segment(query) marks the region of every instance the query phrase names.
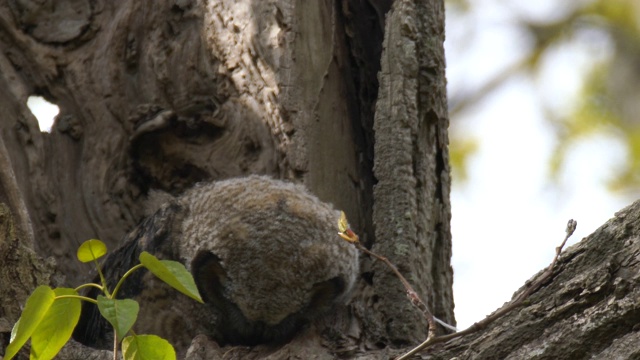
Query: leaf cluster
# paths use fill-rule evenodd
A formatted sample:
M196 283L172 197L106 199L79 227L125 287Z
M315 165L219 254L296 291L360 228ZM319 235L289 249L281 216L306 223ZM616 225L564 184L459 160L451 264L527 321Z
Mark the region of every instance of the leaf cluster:
M4 358L9 360L14 357L27 341L31 340L30 359L45 360L53 358L69 340L80 318L81 310L81 301L88 301L96 304L101 314L114 327L114 359L117 359L118 344L121 344L124 360L151 359L176 359L175 350L168 341L155 335L137 335L132 329L139 311L139 303L132 299L116 299L117 294L123 282L135 271L141 268L145 268L173 288L201 303L203 302L192 276L180 262L166 260L160 260L147 252L142 252L139 257L140 263L125 273L111 293L108 287L97 260L108 252L104 243L95 239L85 241L77 250L77 259L84 263L93 262L97 268L101 284L91 283L82 285L76 288L52 288L44 285L37 287L27 300L20 318L14 325ZM85 287L94 287L100 289L103 294L94 299L79 295L79 290Z

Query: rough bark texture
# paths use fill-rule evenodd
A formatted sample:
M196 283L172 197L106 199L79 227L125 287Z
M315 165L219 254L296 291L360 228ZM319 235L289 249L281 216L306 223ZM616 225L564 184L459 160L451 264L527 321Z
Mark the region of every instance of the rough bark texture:
M632 205L618 212L614 217L592 234L567 250L561 255L553 278L548 284L532 295L526 304L480 332L451 342L424 358L436 359L640 359L640 201ZM539 274L526 284L535 280Z
M373 250L386 256L409 276L409 280L434 314L448 323L455 324L451 307L453 272L447 259L451 257L450 217L451 209L449 200L450 186L448 148L445 70L443 45L444 37L444 7L441 2L429 1L421 2L397 1L387 20L380 84L374 124L375 136L375 150L374 173L378 182L375 187L374 223L376 227L376 241ZM380 299L376 307L379 324L385 324L384 331L393 343L416 341L426 336L426 321L416 322L417 311L406 300L404 289L389 272L381 271L383 266L377 263L375 275L372 279L375 296Z
M36 260L20 261L15 267L16 273L33 275L27 283L1 280L0 293L15 292L0 314L11 325L17 317L15 308L36 285L46 283L73 286L87 279L87 268L74 260L75 248L85 239L100 238L111 248L145 216L157 192L178 194L195 183L256 173L302 182L318 196L344 210L365 244L394 261L440 318L454 322L451 291L449 178L443 43L443 2L436 0L418 2L398 1L385 28L385 15L391 7L391 0L333 0L111 1L68 0L51 2L9 0L0 4L0 167L0 200L12 210L19 247L56 260L56 277ZM351 357L370 350L416 342L427 332L419 313L409 305L398 282L386 269L365 259L357 292L351 306L279 350L265 348L232 350L236 357L309 358ZM59 106L60 112L50 133L42 133L25 103L30 95L40 95ZM192 349L193 357L212 358L216 347L199 338ZM80 347L65 350L64 358L89 358ZM9 247L0 256L36 258ZM381 57L385 59L380 79L384 85L379 95L378 75Z
M0 349L4 349L8 343L8 336L15 322L19 317L24 303L32 291L39 285L43 284L56 283L57 279L53 279L55 262L52 258L45 260L35 254L30 244L25 243L26 236L20 231L7 205L0 203L0 265L0 287L1 291L0 302Z

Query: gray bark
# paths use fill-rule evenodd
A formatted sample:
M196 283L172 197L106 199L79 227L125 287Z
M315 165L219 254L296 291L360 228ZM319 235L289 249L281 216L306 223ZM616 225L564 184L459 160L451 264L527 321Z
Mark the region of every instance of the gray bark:
M453 272L448 260L451 256L450 216L450 175L448 149L445 67L443 46L444 36L444 8L442 3L431 1L420 2L397 1L387 19L380 84L374 124L375 136L374 175L378 181L374 191L375 204L373 218L376 225L376 243L373 250L385 255L404 272L411 275L409 280L434 314L450 324L455 324L451 306L453 302L452 286ZM416 341L426 336L426 321L416 322L417 310L406 300L405 291L393 276L378 263L373 280L374 296L381 298L375 315L386 329L393 342Z
M640 359L640 336L638 331L640 322L640 201L635 203L620 211L610 220L592 234L561 254L552 279L538 291L532 294L525 304L480 332L450 342L422 358L436 359ZM514 297L538 277L540 272L515 293Z

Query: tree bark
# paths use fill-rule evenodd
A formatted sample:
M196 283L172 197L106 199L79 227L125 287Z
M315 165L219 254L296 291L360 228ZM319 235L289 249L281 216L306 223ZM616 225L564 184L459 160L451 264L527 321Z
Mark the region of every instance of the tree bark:
M452 290L453 272L449 261L451 257L450 206L450 176L448 148L445 66L443 45L444 37L444 8L442 2L430 1L396 1L387 19L375 121L374 175L378 181L374 190L374 220L377 240L373 250L385 255L404 272L410 275L410 281L435 315L450 324L455 324L452 308L453 298ZM420 322L416 322L416 310L406 299L406 294L393 275L377 263L373 282L375 294L380 298L379 310L376 314L380 324L385 324L386 330L393 343L416 341L426 336L426 320L419 316Z
M395 262L437 316L453 324L448 148L443 44L444 22L443 1L397 1L388 15L391 0L297 1L292 0L160 1L156 2L67 0L54 2L9 1L0 5L0 108L5 109L0 125L0 199L12 210L21 243L41 256L55 258L58 283L73 287L87 280L86 267L75 260L75 249L84 239L99 238L112 250L153 205L156 192L178 194L195 183L258 173L304 183L315 195L345 211L365 245ZM364 258L358 290L349 308L336 312L332 323L321 324L325 337L301 337L270 356L277 359L312 354L320 358L351 357L363 351L413 343L426 335L426 322L407 300L402 287L386 268ZM50 133L42 133L25 103L29 95L41 95L61 109ZM20 304L36 285L52 282L46 277L22 287L25 293L15 298ZM0 316L12 324L17 314L3 310ZM86 358L86 354L66 350L65 358ZM30 262L23 262L20 271L37 271ZM191 351L196 358L198 349L216 349L212 344ZM14 285L0 282L2 291Z
M551 280L540 289L532 294L523 306L515 310L479 332L450 342L424 353L420 358L439 359L636 359L640 356L640 335L638 331L640 322L640 202L636 202L630 206L616 213L614 217L592 234L561 254ZM542 270L514 294L514 298L523 291L541 275Z

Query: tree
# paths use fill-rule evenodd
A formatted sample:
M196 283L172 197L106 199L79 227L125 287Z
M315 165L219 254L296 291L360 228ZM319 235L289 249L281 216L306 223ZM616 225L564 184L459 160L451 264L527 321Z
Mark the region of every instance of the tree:
M366 246L389 258L404 273L437 317L454 323L453 313L449 190L450 186L443 43L443 1L331 1L153 2L93 2L78 0L45 5L13 2L0 6L0 39L3 51L0 63L0 107L6 110L0 123L0 199L10 211L2 210L0 254L6 260L0 282L3 294L16 295L0 302L0 329L6 337L26 296L38 283L78 283L83 273L68 260L79 242L92 237L102 238L111 247L144 216L146 195L158 190L176 194L196 182L259 173L305 183L314 193L346 211ZM489 330L457 341L435 356L468 356L480 347L483 358L522 353L551 325L570 329L570 316L588 311L606 299L634 299L635 289L633 250L637 211L632 207L588 241L561 258L558 274L546 287L533 295L529 305L489 326ZM384 266L365 258L358 290L350 307L335 315L332 331L312 338L298 338L278 350L268 349L269 358L357 358L388 358L426 337L426 322L407 300L401 285ZM627 301L624 313L597 329L615 329L605 342L571 354L581 357L613 348L619 338L630 344L638 312L637 302ZM25 102L30 94L40 94L62 109L50 134L41 133ZM213 342L197 337L191 358L211 358L222 353ZM71 344L63 358L101 358L109 355ZM267 356L261 347L226 353L237 358ZM584 341L591 341L603 333L585 331ZM604 252L606 238L617 245ZM521 324L513 336L514 318ZM37 260L52 256L56 263ZM569 281L583 275L584 281ZM583 262L581 257L599 261Z
M388 21L385 56L381 62L385 15L391 6L391 1L282 1L206 2L188 1L149 3L72 1L52 4L7 3L0 8L3 55L0 104L7 110L1 122L3 167L1 197L13 213L16 235L13 240L29 258L31 248L40 256L56 259L55 269L66 278L46 278L35 281L3 283L2 288L21 294L0 315L13 324L20 303L35 284L55 280L75 286L85 274L71 258L78 244L88 238L101 238L112 248L144 215L147 195L157 190L177 194L197 182L258 173L301 182L322 199L344 209L366 245L391 259L410 280L438 317L453 323L448 151L443 47L443 2L398 2ZM414 343L426 336L426 322L406 299L401 285L384 267L365 260L357 298L334 329L356 331L352 342L380 347ZM26 105L27 96L38 94L61 108L51 133L42 133ZM324 344L325 356L354 344ZM18 274L34 273L33 263L23 262ZM294 356L312 345L293 345L287 350Z

